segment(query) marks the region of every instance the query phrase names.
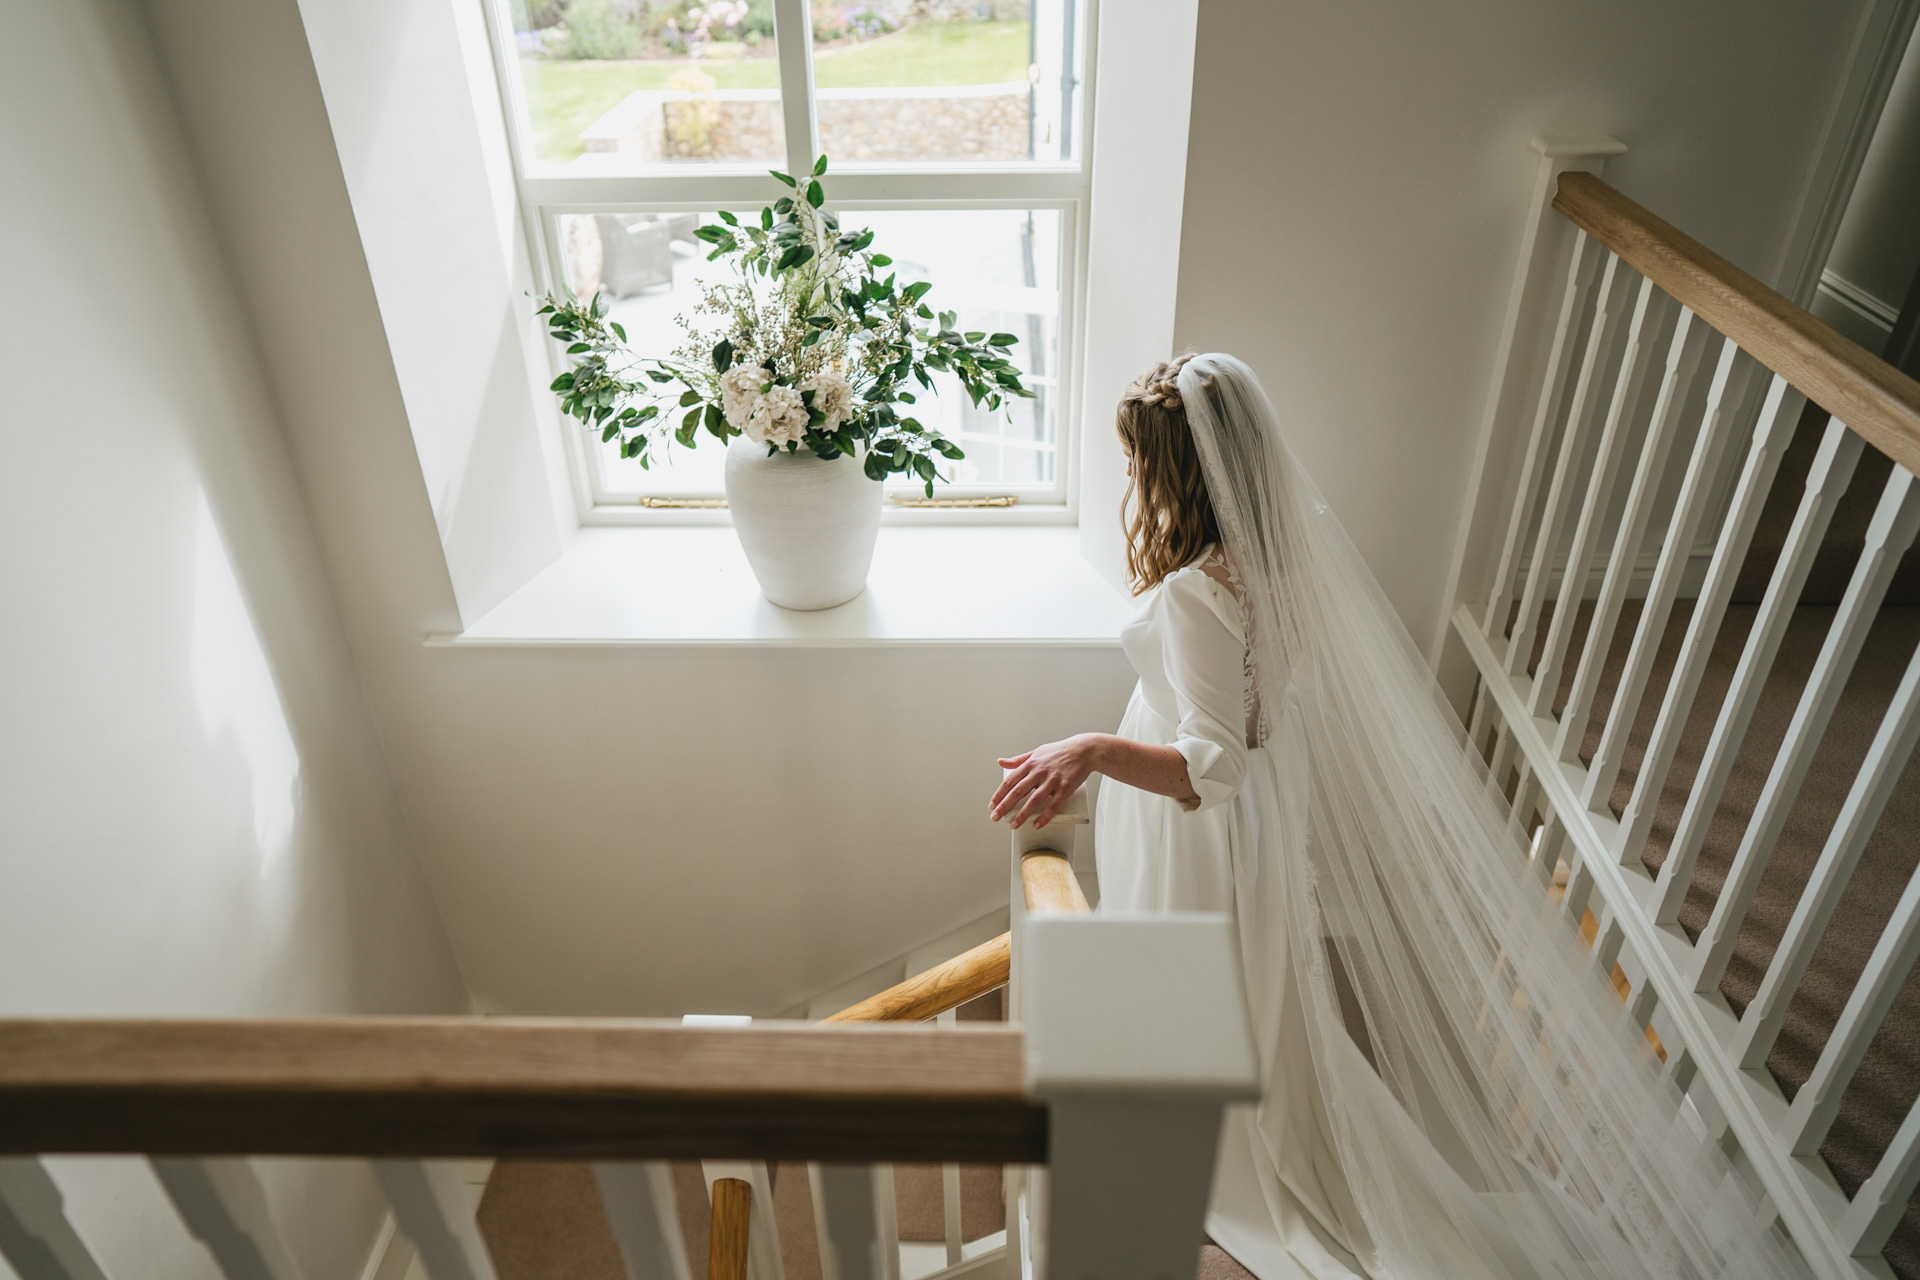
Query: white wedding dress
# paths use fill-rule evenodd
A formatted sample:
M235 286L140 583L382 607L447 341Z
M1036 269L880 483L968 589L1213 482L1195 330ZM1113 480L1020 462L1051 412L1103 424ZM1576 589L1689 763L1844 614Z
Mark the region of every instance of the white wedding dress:
M1190 806L1103 779L1094 829L1102 911L1225 911L1235 921L1248 1008L1265 1078L1262 1102L1227 1114L1209 1209L1207 1232L1262 1280L1667 1277L1790 1280L1807 1267L1652 1061L1642 1038L1622 1033L1619 999L1539 893L1525 838L1368 568L1287 445L1273 404L1244 362L1217 353L1190 359L1177 378L1222 540L1146 594L1121 639L1140 681L1118 733L1180 750L1199 800Z
M1184 755L1199 803L1191 805L1104 779L1097 800L1096 845L1101 911L1137 912L1203 911L1236 914L1236 881L1250 886L1282 874L1279 865L1260 866L1297 848L1302 833L1288 822L1305 810L1305 780L1283 713L1260 746L1262 710L1252 694L1243 615L1222 555L1213 547L1143 596L1137 616L1121 631L1122 645L1140 678L1118 733L1136 741L1173 745ZM1226 1118L1207 1226L1211 1237L1263 1280L1326 1279L1366 1274L1354 1254L1365 1238L1328 1135L1286 941L1238 917L1243 964L1262 1057L1265 1101L1258 1107L1235 1107Z

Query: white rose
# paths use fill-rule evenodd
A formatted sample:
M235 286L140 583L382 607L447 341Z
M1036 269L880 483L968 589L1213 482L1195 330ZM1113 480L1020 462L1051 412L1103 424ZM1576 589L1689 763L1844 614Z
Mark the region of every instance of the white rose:
M781 446L801 440L807 429L809 414L798 390L788 386L775 384L757 399L744 429L746 434L757 442Z
M728 370L721 379L723 412L728 423L737 429L745 430L749 419L760 397L760 388L768 381L769 375L764 367L751 367L742 365Z
M853 388L843 377L831 371L823 371L805 385L813 392L812 408L822 413L825 419L821 429L827 432L833 432L846 417L853 404Z

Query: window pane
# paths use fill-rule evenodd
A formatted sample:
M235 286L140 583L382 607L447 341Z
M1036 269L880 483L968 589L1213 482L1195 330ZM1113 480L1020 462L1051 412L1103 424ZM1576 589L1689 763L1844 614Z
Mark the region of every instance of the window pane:
M1003 487L1053 484L1056 473L1061 216L1058 210L841 211L842 228L870 227L875 233L874 248L893 257L900 284L933 279L926 303L938 311L956 311L960 331L1010 332L1020 340L1011 352L1035 398L996 412L974 407L951 375L936 375L934 391L902 409L961 443L966 459L941 463L944 478L967 486ZM709 263L692 230L716 219L712 213L562 215L557 222L568 285L583 297L602 291L634 350L644 355L667 355L685 341L680 319L698 300L700 280L734 278L725 263ZM608 492L660 495L717 495L723 490L724 447L703 435L697 448L668 447L647 471L595 435L588 437L598 455ZM900 480L903 493L917 487Z
M777 165L785 156L770 0L713 0L703 5L640 0L500 0L509 7L530 155L539 164L566 164L571 173L622 173L650 167L711 164L754 167Z
M912 415L956 440L966 452L965 460L941 464L944 478L963 485L992 487L1053 484L1056 472L1058 401L1061 221L1059 210L940 210L874 211L844 210L842 227L870 227L875 233L874 247L891 256L902 284L930 278L935 284L924 301L936 311L956 311L959 331L1010 332L1020 340L1011 353L1035 399L1017 399L998 412L974 407L952 375L935 375L934 395L923 394ZM909 481L897 480L903 490L915 488Z
M1001 164L1074 158L1077 49L1081 22L1075 0L817 0L812 4L818 120L822 147L835 163L968 161Z
M582 298L601 291L610 305L609 318L623 326L630 346L641 355L665 356L684 343L685 335L676 318L690 311L699 298L699 281L732 278L726 264L706 261L707 246L693 238L694 229L717 221L714 212L563 215L557 219L566 283ZM616 443L601 443L597 433L588 433L589 447L597 451L607 491L614 493L640 492L657 495L717 495L723 491L724 447L702 433L701 444L692 450L675 445L662 450L646 471L634 459L620 459Z

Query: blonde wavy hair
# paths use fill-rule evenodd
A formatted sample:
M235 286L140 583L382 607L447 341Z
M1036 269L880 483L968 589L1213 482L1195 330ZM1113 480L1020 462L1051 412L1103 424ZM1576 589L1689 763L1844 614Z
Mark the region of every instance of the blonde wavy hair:
M1128 385L1116 409L1116 430L1133 463L1120 517L1127 537L1128 573L1135 595L1148 590L1197 557L1207 545L1220 542L1220 532L1177 383L1179 372L1194 355L1190 354L1160 364Z

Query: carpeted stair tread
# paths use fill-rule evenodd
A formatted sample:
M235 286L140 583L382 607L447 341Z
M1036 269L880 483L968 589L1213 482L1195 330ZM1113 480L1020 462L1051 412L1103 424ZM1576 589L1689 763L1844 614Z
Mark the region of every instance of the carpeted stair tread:
M1255 1280L1254 1275L1223 1249L1209 1240L1201 1249L1195 1280Z

